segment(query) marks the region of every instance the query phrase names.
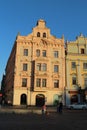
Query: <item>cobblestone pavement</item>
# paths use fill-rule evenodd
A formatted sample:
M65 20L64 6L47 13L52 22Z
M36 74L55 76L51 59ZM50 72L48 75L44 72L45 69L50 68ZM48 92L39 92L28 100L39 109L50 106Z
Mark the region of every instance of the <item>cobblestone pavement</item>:
M23 113L18 113L12 112L10 113L8 112L4 113L6 112L1 112L0 115L0 130L49 130L47 129L52 130L59 130L57 129L62 130L87 130L87 110L64 110L62 114L56 113L57 112L52 112L47 115L43 115L39 113L31 113L33 112L25 113L27 112Z

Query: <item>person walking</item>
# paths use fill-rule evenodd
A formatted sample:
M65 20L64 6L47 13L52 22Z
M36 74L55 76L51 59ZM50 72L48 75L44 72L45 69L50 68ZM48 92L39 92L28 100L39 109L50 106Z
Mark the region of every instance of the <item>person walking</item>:
M57 106L57 113L62 113L63 105L61 101Z
M63 105L61 101L59 104L59 113L62 113Z
M42 107L42 114L46 114L46 106L45 103Z

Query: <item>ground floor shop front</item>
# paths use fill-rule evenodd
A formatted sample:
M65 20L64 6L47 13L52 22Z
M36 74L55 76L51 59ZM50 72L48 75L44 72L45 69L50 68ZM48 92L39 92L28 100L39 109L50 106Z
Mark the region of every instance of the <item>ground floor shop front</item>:
M80 92L77 90L66 90L66 94L65 92L66 95L65 96L66 100L65 98L66 102L66 105L77 103L80 103L87 102L87 91L83 90L80 91Z
M13 101L13 105L22 105L37 106L41 106L45 104L48 105L54 105L54 106L58 104L58 103L62 101L63 103L63 94L60 90L59 92L57 91L46 91L40 92L42 91L38 92L40 91L30 91L26 90L28 91L24 90L14 90Z

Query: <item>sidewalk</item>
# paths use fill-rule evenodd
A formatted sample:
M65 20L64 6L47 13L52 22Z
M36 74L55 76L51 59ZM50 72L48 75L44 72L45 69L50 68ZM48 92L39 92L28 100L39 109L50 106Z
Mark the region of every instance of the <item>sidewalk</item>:
M40 107L34 107L30 106L32 107L27 106L29 107L23 106L0 106L0 113L26 113L24 114L31 113L35 113L42 114L42 108ZM56 112L56 107L47 107L47 111L50 113Z

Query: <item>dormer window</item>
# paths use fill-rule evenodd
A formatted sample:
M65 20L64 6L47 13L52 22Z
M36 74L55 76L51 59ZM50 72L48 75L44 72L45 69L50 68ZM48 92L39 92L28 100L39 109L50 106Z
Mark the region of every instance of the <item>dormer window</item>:
M40 32L37 32L37 37L40 37Z
M43 33L43 37L45 38L46 37L46 33Z

